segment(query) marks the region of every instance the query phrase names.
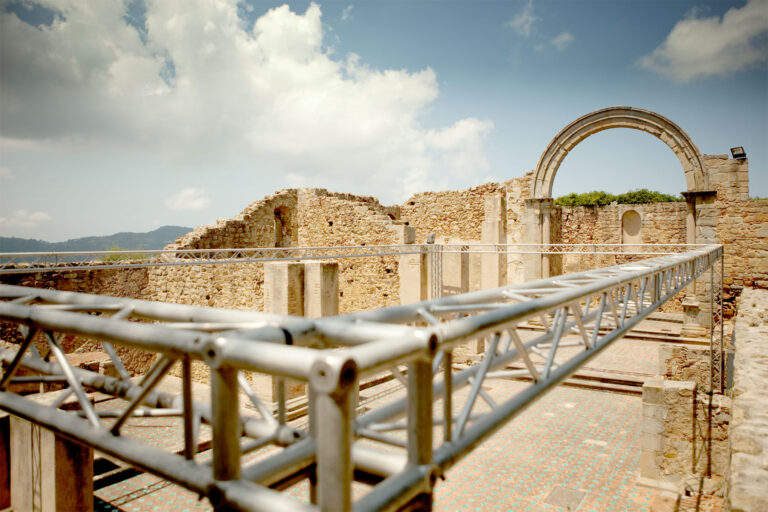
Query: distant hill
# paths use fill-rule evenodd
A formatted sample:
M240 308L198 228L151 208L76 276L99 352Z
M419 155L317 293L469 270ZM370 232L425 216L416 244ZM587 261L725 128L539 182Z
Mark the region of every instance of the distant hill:
M162 248L188 233L192 228L176 226L164 226L155 230L144 233L123 232L105 236L95 236L72 239L62 242L48 242L40 240L11 237L0 237L0 252L55 252L78 251L106 251L117 247L124 250L139 249L153 250Z

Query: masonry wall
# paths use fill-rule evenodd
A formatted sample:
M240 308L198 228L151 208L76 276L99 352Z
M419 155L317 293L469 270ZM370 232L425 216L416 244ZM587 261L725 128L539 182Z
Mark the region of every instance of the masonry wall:
M768 421L768 356L768 313L765 306L768 302L768 290L745 290L740 299L739 315L736 320L734 336L734 383L732 391L732 421L730 427L730 445L731 451L730 466L727 478L726 510L752 512L768 510Z
M149 281L149 273L147 268L131 269L75 270L34 273L0 274L0 283L37 288L44 288L81 293L86 293L140 299L145 299L146 286ZM118 346L116 349L128 370L134 373L143 373L147 371L155 355L139 350ZM65 352L85 353L100 349L100 345L94 341L66 334L60 340ZM22 340L14 324L0 322L0 340L17 343ZM42 352L47 351L41 341L35 341Z

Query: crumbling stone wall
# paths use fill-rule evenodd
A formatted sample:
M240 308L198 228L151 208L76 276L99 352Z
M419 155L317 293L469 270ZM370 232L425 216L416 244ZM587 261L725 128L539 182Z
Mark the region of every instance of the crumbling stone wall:
M324 189L295 189L280 191L250 205L240 214L229 220L219 221L213 226L200 227L166 248L170 250L260 247L316 247L350 245L380 245L399 244L403 242L399 208L383 206L373 197L330 192ZM263 264L257 263L159 267L150 270L146 296L151 299L178 303L229 308L263 310ZM340 259L339 278L340 312L344 313L399 303L399 278L397 261L394 256Z
M373 197L333 193L323 189L301 189L299 193L299 208L297 214L299 226L299 245L321 247L351 245L390 245L403 243L403 223L399 221L400 207L384 207ZM392 256L339 259L339 310L344 313L399 304L399 274L397 257Z
M728 431L730 418L731 400L723 395L709 395L691 381L672 381L657 377L646 382L643 387L643 422L640 478L646 485L680 491L690 477L703 478L721 477L726 474L728 463Z
M739 299L739 314L735 321L734 344L735 349L732 418L730 428L730 440L731 456L727 482L726 510L752 512L768 510L768 444L768 360L768 291L746 289Z

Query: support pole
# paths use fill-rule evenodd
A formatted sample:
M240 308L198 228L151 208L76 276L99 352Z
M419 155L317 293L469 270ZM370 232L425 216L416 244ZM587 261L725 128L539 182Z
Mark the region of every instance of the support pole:
M408 464L414 466L431 466L433 457L433 449L432 392L433 388L432 381L433 374L431 361L426 359L420 359L409 364L408 381ZM411 504L411 509L426 510L432 510L432 477L431 472L429 478L425 479L423 492L416 495Z
M237 480L240 476L240 448L239 443L242 431L239 415L237 370L228 366L211 370L211 387L213 446L213 475L216 480Z
M314 416L310 418L311 430L316 435L317 451L317 502L321 510L328 512L347 512L351 510L351 487L353 476L353 465L351 456L352 434L352 424L354 412L354 391L357 380L357 368L353 359L343 359L334 355L328 355L314 363L310 376L310 398L314 403L309 407Z

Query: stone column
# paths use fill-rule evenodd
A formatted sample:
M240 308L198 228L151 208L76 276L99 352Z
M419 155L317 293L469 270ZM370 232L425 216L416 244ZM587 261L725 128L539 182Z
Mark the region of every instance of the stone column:
M304 316L311 318L315 318L338 315L339 309L338 266L338 262L322 261L309 261L304 264Z
M470 263L470 256L468 252L468 245L464 245L465 241L453 239L446 239L442 241L449 245L461 245L460 252L444 252L442 269L443 275L442 280L444 295L451 295L465 293L470 290L470 277L469 273Z
M288 315L304 316L304 263L279 261L264 263L264 312Z
M68 440L44 428L12 415L10 419L11 475L11 507L16 511L68 512L93 511L93 449Z
M501 195L495 195L485 198L485 219L482 225L481 241L485 244L506 244L506 198ZM482 255L482 270L481 285L483 289L491 289L506 285L506 274L507 268L506 251L499 253L487 253Z
M683 192L688 206L687 229L687 242L701 244L717 244L717 208L715 202L717 191L705 191ZM686 303L699 308L698 323L703 329L709 329L712 312L710 305L710 278L707 272L686 289Z
M264 312L278 314L303 316L305 300L304 292L305 272L305 267L303 263L277 261L264 263ZM249 374L259 396L270 402L277 402L279 393L278 386L280 379L269 375L255 373ZM285 399L291 399L306 395L306 383L285 378Z
M534 198L525 200L526 209L523 218L525 232L524 239L524 243L535 244L549 244L551 241L551 222L550 218L553 201L551 198ZM524 260L526 281L536 280L549 276L549 257L537 254L526 254Z
M400 304L405 304L422 301L428 299L428 277L427 254L425 251L418 254L408 254L399 256L400 300ZM413 244L415 241L415 229L409 226L403 226L400 244Z

